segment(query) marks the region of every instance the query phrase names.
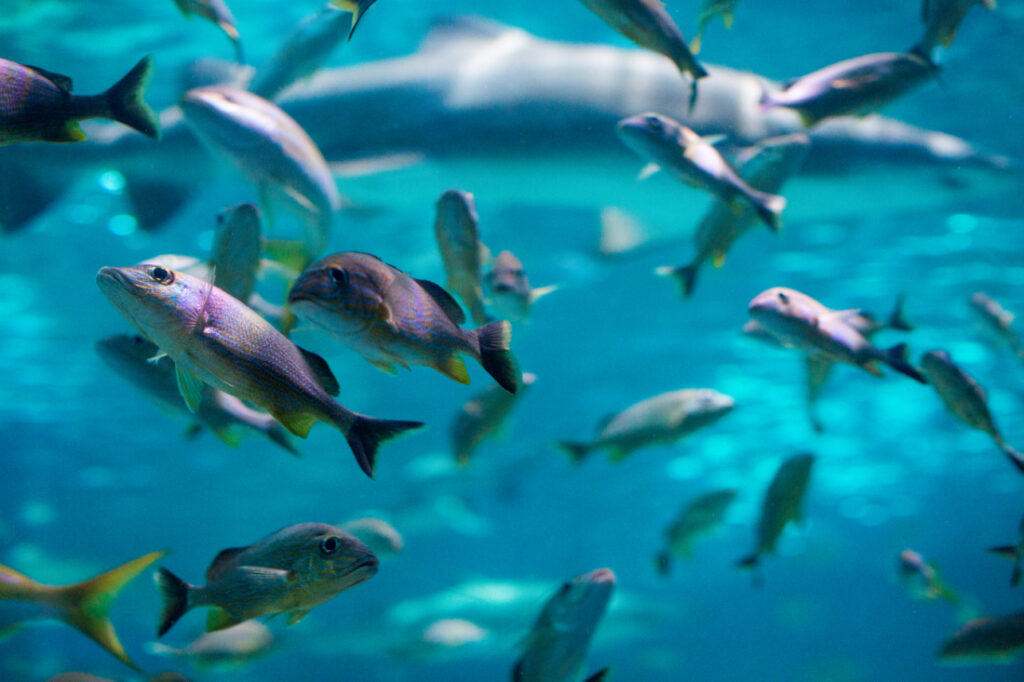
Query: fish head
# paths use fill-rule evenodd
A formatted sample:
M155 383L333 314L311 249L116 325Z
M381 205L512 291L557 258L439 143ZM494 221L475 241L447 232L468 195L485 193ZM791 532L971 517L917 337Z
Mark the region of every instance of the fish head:
M609 568L601 568L575 577L565 582L547 604L543 617L560 631L592 630L603 614L611 597L616 581L614 573Z
M471 226L475 227L480 221L476 210L474 197L472 193L451 189L444 192L438 200L436 206L437 224L440 231L440 225Z
M497 257L484 278L485 285L496 308L501 316L519 322L527 317L531 303L531 290L525 270L521 261L509 251L502 251Z
M731 412L735 405L734 399L730 396L711 389L704 388L696 390L694 410L702 415L704 421L709 423L718 419Z
M337 527L318 523L304 523L285 530L286 546L274 550L289 554L293 559L293 570L298 574L301 581L308 585L314 585L318 594L333 595L371 578L378 570L379 561L376 555L362 542L353 535Z
M289 292L288 304L298 317L338 334L348 334L363 331L377 321L387 319L386 294L395 277L395 271L374 256L355 252L344 252L329 256L312 265L300 274Z
M252 94L238 89L225 86L208 86L193 89L186 92L179 101L186 123L206 145L228 152L237 161L237 155L254 152L259 153L267 138L275 134L279 123L264 105L273 106Z
M623 119L618 122L616 129L620 140L633 151L643 158L654 161L667 157L674 150L678 150L682 144L682 130L680 125L668 117L652 112L648 112Z
M783 287L773 287L759 294L749 303L748 310L750 315L765 331L785 342L792 342L793 337L800 335L809 327L814 326L818 318L829 310L813 299L795 290Z

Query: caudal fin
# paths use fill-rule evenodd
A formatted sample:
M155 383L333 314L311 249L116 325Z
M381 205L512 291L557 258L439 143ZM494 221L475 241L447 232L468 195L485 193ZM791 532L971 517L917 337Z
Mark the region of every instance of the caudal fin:
M574 463L578 464L584 460L592 451L591 444L575 442L563 441L558 444L560 448L570 456Z
M750 196L751 201L759 218L765 223L772 232L777 233L781 230L782 220L781 214L786 205L786 200L784 196L758 192Z
M189 606L188 599L190 585L165 568L159 568L154 577L155 582L163 597L163 607L157 633L158 637L163 636L187 611Z
M483 367L505 390L513 394L517 392L522 374L517 362L510 349L511 335L511 326L510 322L503 320L485 325L475 331L479 340L480 360Z
M891 329L905 331L909 332L914 330L913 326L906 318L904 312L904 305L905 295L899 295L886 323L886 326Z
M143 98L152 73L153 61L151 56L147 56L142 59L119 81L104 94L110 113L111 118L132 128L151 138L160 139L159 121L155 113L145 102Z
M375 473L376 453L381 442L394 438L404 433L420 429L426 425L422 422L377 419L365 416L358 416L347 431L346 438L359 466L368 477L374 478Z
M887 364L895 370L915 380L922 384L928 384L926 377L922 374L907 361L908 353L906 344L901 343L894 346L881 352L881 359Z
M672 278L676 281L679 286L680 294L685 298L689 297L692 293L696 284L699 267L699 263L695 262L685 266L663 266L656 268L655 273L660 276Z
M162 557L167 553L162 551L149 553L89 580L62 588L60 596L60 602L64 609L62 617L65 621L91 638L124 663L135 670L140 670L127 655L107 615L110 606L121 589L154 562Z

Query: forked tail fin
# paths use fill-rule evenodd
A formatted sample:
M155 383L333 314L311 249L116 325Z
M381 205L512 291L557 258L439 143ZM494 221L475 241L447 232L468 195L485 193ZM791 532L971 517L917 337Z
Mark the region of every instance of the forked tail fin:
M144 100L144 94L152 73L153 61L151 56L145 56L124 77L108 90L104 94L112 118L154 139L160 139L160 126L157 116Z
M426 425L422 422L416 421L404 421L377 419L365 416L357 416L346 433L346 438L359 466L368 477L373 478L375 474L376 454L381 442L394 438L404 433L420 429Z
M511 335L511 324L507 321L502 320L485 325L475 331L479 341L481 363L485 370L507 391L514 394L518 389L522 373L515 358L510 349Z

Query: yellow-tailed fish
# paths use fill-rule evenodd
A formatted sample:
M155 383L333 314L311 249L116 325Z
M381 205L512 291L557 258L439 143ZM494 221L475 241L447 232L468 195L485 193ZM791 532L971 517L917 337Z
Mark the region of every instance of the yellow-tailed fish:
M87 139L78 122L85 119L103 118L117 121L155 139L160 138L160 125L156 115L143 99L152 71L152 58L147 56L138 62L124 77L108 90L97 95L87 96L72 94L72 81L69 77L36 67L0 59L0 146L26 142L79 142Z
M178 386L190 410L197 411L201 403L203 386L207 384L265 409L294 434L305 438L315 421L325 421L344 433L359 466L368 476L373 477L377 447L383 441L424 425L420 422L380 420L354 413L332 399L340 389L324 359L297 347L255 312L213 284L156 264L122 267L103 267L96 276L99 287L119 312L175 363Z
M709 23L716 17L721 17L723 23L727 29L732 27L734 20L735 8L739 0L705 0L698 16L696 33L690 44L692 54L698 54L701 48L703 32Z
M95 344L95 350L105 363L119 375L151 397L164 412L186 415L197 429L207 428L221 441L234 447L241 445L240 434L236 431L241 427L260 433L293 455L299 454L284 428L268 413L253 409L234 396L205 385L199 409L193 414L181 398L174 365L169 358L161 357L159 347L139 335L117 334L103 339Z
M707 388L701 389L685 389L659 394L632 405L623 411L605 418L599 423L597 436L591 442L563 442L559 445L578 463L596 449L608 449L612 461L621 461L635 450L650 445L671 443L719 420L734 408L734 399L729 396Z
M913 51L923 55L930 55L934 47L940 44L948 48L954 40L959 26L969 11L976 5L981 5L990 11L995 9L997 4L996 0L923 0L921 19L925 26L923 37Z
M688 297L695 287L699 269L705 262L711 261L717 268L724 264L727 254L733 243L753 226L758 217L749 204L740 204L737 210L716 201L702 220L694 237L695 257L688 265L674 267L670 266L656 268L656 273L663 276L670 276L678 281L683 297ZM773 194L780 191L785 181L799 169L805 158L810 145L809 138L802 134L794 134L765 140L744 152L736 161L740 177L751 187L759 191Z
M608 568L600 568L566 581L556 593L545 603L532 628L523 641L523 653L513 668L511 679L515 682L574 682L580 677L585 664L591 640L598 627L610 600L616 581L614 573ZM588 682L607 679L608 669L604 669L587 679Z
M459 190L447 190L437 202L434 232L447 276L446 287L448 291L459 296L469 310L474 323L481 326L489 320L484 308L481 275L481 270L487 258L487 249L479 239L479 221L473 195Z
M1019 527L1017 544L992 547L988 551L997 555L1005 557L1013 561L1014 563L1010 581L1011 587L1015 587L1020 584L1022 576L1024 572L1024 517L1021 521Z
M526 322L533 304L542 297L556 290L557 286L553 285L536 288L531 288L525 269L521 261L511 252L506 250L500 253L492 264L484 279L487 289L489 301L503 318L518 322Z
M330 0L333 4L352 15L351 24L348 40L350 41L358 24L365 13L377 0Z
M177 648L154 642L148 645L149 652L157 655L174 656L188 659L202 667L229 665L235 666L247 663L269 651L274 643L274 638L269 628L264 624L256 620L248 620L228 628L202 634L183 648Z
M223 0L173 0L180 11L187 17L191 15L198 16L215 24L225 33L232 42L236 52L236 58L239 63L245 62L239 34L234 17Z
M921 369L938 394L947 409L967 424L990 435L1003 453L1020 472L1024 474L1024 455L1011 447L1003 440L988 408L985 391L974 378L955 364L949 354L943 350L933 350L925 353L921 361Z
M376 517L365 517L351 520L341 524L340 528L353 535L363 542L378 556L398 554L403 550L404 542L400 533L388 522Z
M679 512L665 531L665 547L655 556L655 564L659 574L666 577L670 571L672 558L687 558L691 556L693 543L701 536L706 534L722 523L729 508L738 493L737 489L724 489L709 492L697 497Z
M428 366L463 384L469 384L469 375L460 354L472 356L506 390L513 394L519 387L520 370L510 349L511 325L506 321L492 322L473 331L458 326L465 321L464 313L454 299L439 285L425 280L417 280L372 255L358 252L340 252L322 259L305 270L295 282L288 296L289 306L297 317L324 329L383 371L395 375L398 366L408 368L412 365Z
M972 295L969 304L977 319L986 330L1009 345L1012 351L1024 361L1024 346L1020 337L1012 327L1016 316L1004 308L993 298L982 292L977 292Z
M781 213L787 203L784 197L759 191L749 186L715 148L710 140L701 137L692 130L661 114L644 113L621 120L617 125L617 132L623 143L648 163L643 174L664 170L675 178L689 185L712 193L738 212L741 201L750 203L759 218L775 232L781 227Z
M209 632L228 628L250 619L284 613L289 626L299 621L314 607L373 576L378 570L378 559L362 542L338 528L322 523L303 523L286 527L248 546L222 550L207 569L205 586L190 585L165 568L160 568L154 577L165 601L158 628L158 636L162 636L189 610L199 607L211 607L205 628Z
M805 294L788 288L774 287L759 294L749 304L749 314L769 334L785 347L797 348L833 361L852 364L876 376L882 375L877 363L884 362L897 371L921 383L927 383L927 379L906 361L906 344L900 344L885 350L874 347L857 326L861 313L857 310L832 310Z
M519 392L512 394L497 386L489 386L462 406L450 428L450 438L456 462L461 466L467 465L473 453L483 440L499 431L527 388L535 382L536 378L534 374L526 372L522 375Z
M0 599L5 611L14 606L16 614L0 620L0 634L8 634L28 620L53 619L61 621L79 630L131 668L139 670L126 653L107 615L110 606L122 588L157 560L164 556L166 552L152 552L86 581L64 586L43 585L5 566L0 566Z
M913 598L932 601L940 599L956 605L959 601L959 596L944 583L935 565L925 560L921 554L911 549L905 549L900 554L898 560L899 577Z
M780 465L766 491L756 532L755 548L753 552L737 561L737 567L757 569L762 555L775 552L775 546L785 527L791 522L801 523L803 519L803 502L809 482L815 457L809 453L792 457ZM755 574L755 582L759 578Z
M1015 657L1024 647L1024 612L1009 615L978 618L969 621L946 641L935 656L942 661L961 662L984 661L989 660L1006 661Z
M707 76L707 72L696 59L688 46L680 30L666 10L662 0L581 0L584 5L604 20L607 24L639 46L663 55L673 62L681 73L689 76L692 80L690 101L691 110L696 102L698 80Z
M225 209L218 214L211 259L211 263L218 287L242 302L248 302L254 290L260 263L262 243L261 219L259 209L251 203L243 203Z
M849 115L863 116L871 113L922 84L937 74L938 66L918 53L875 53L843 61L787 82L782 90L764 89L761 101L762 111L777 107L787 107L797 112L808 128L825 118Z

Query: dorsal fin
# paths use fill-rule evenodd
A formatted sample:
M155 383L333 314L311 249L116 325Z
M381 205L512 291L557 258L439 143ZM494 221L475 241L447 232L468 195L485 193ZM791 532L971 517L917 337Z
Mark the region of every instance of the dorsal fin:
M598 434L605 429L604 428L617 416L617 413L608 413L599 418L596 425L595 430Z
M453 16L439 19L434 22L429 32L420 44L420 51L428 51L447 48L457 44L462 44L491 41L508 32L521 30L500 23L479 17L463 16Z
M296 346L302 354L313 371L318 382L327 393L332 396L338 396L340 389L339 383L325 360L318 355L312 352Z
M230 564L237 556L249 547L236 547L225 549L218 553L208 568L206 574L206 580L209 584L214 581L228 568Z
M427 280L415 279L415 282L421 286L441 308L444 312L456 325L463 325L466 321L465 313L453 297L443 288L437 284Z
M48 80L61 90L70 93L73 86L72 79L66 75L60 74L43 69L39 67L28 65L23 65L27 68L33 71Z

